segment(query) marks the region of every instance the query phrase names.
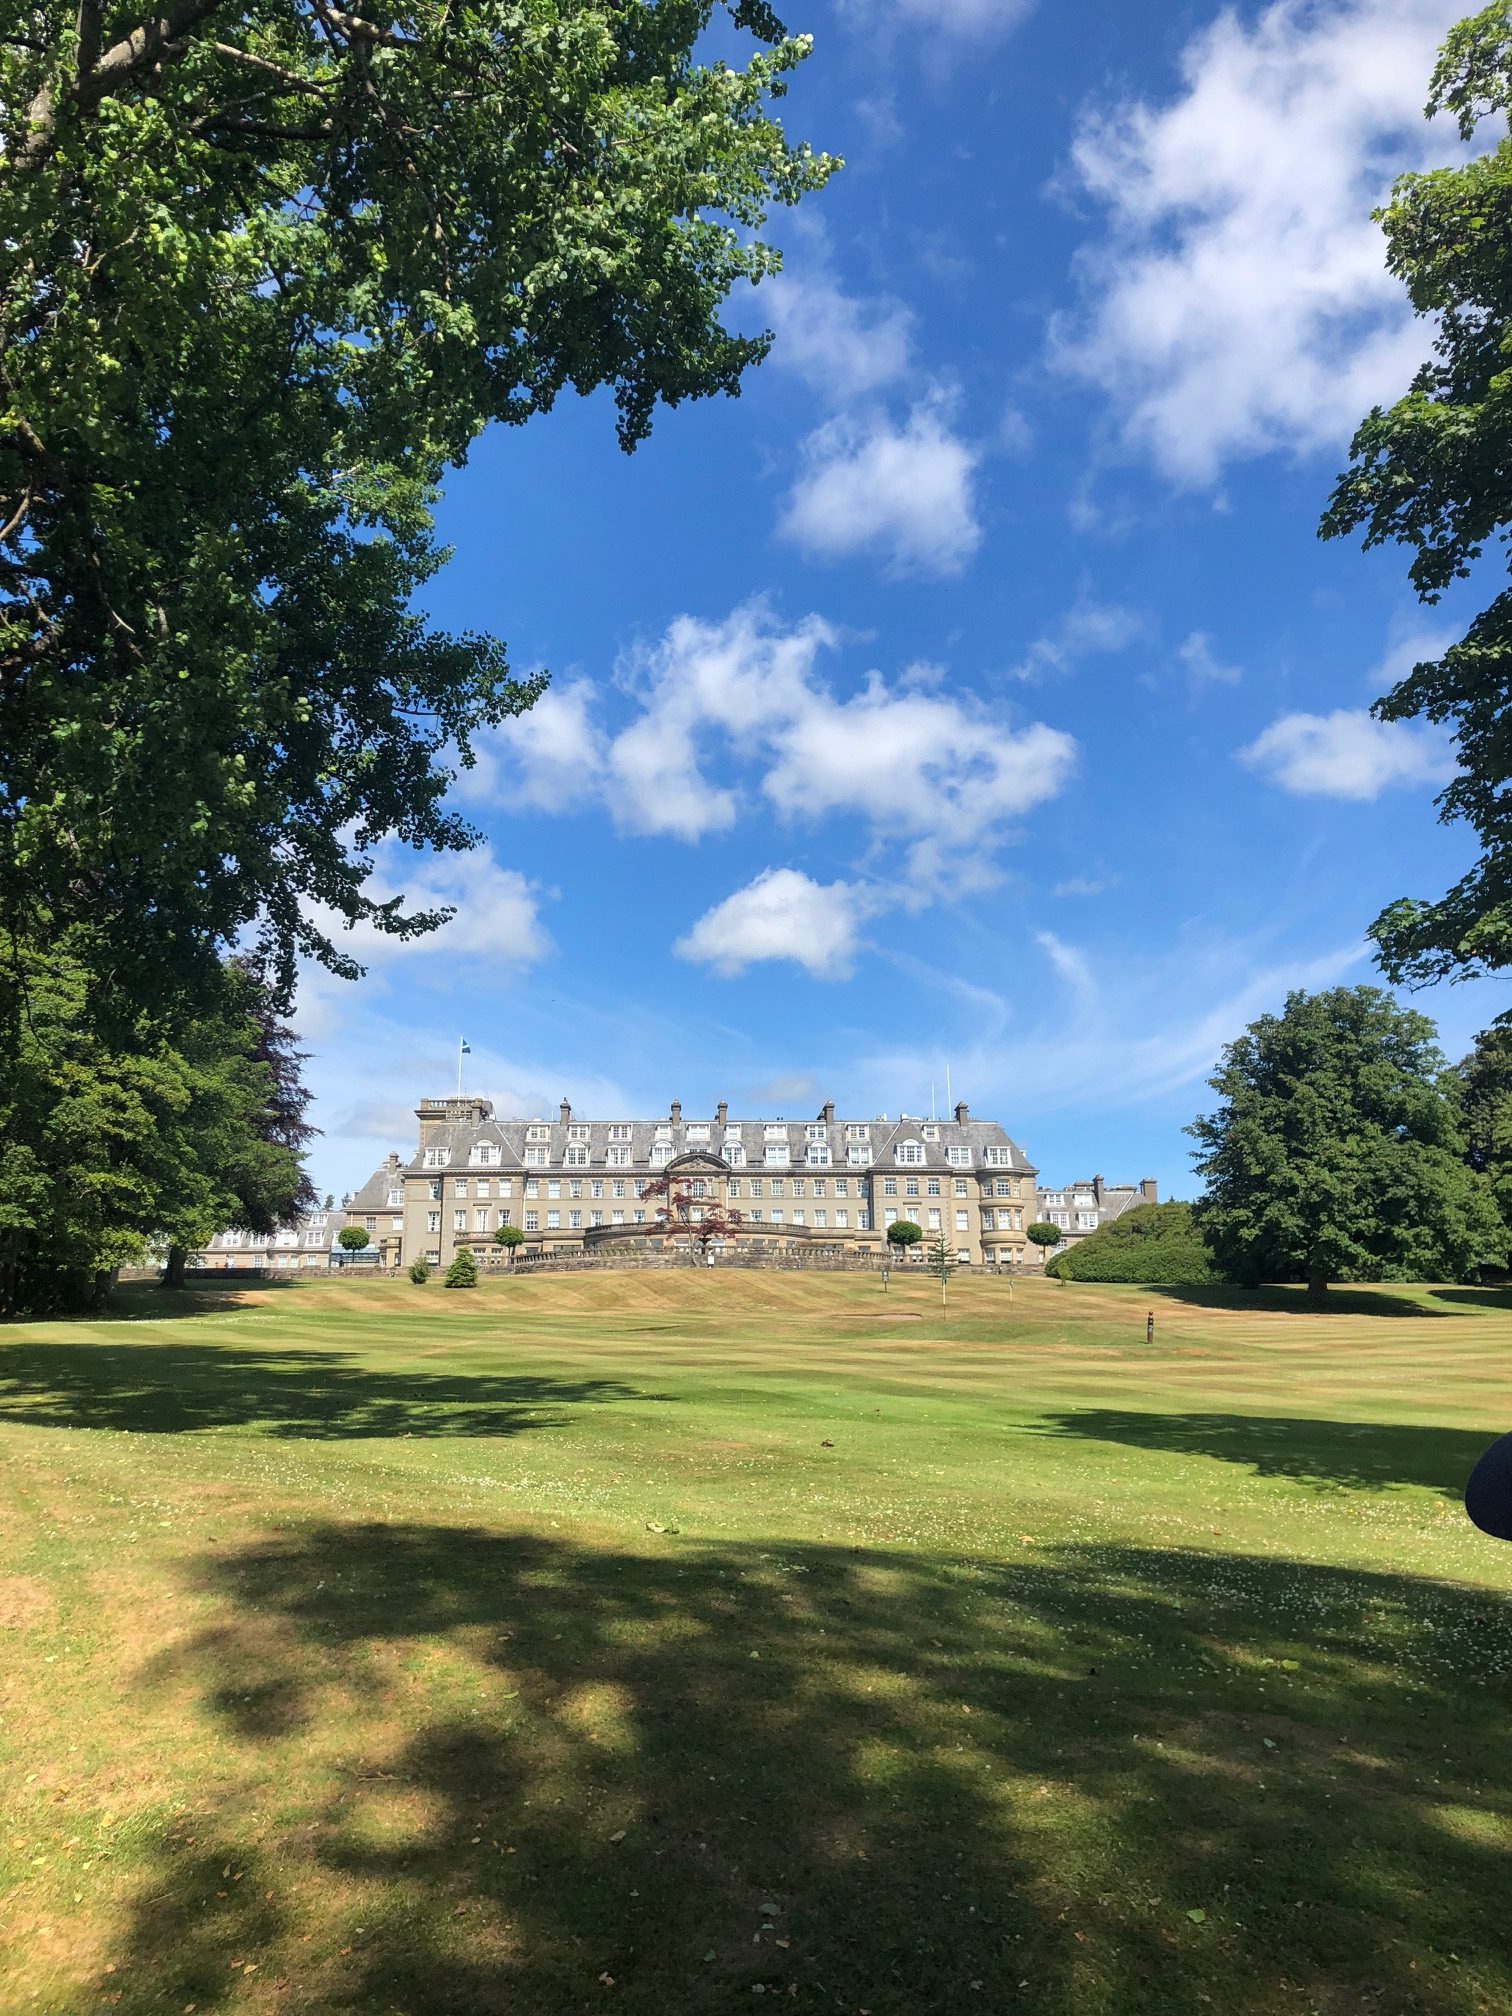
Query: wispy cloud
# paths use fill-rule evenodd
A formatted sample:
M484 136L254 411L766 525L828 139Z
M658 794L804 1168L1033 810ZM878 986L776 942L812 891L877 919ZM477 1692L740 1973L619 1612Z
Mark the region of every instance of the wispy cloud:
M1216 684L1237 684L1242 678L1241 668L1221 660L1215 653L1209 633L1193 630L1178 648L1176 656L1194 691Z
M1013 668L1013 676L1029 682L1066 674L1087 657L1116 654L1126 649L1143 631L1141 619L1127 608L1114 604L1104 604L1083 595L1055 625L1030 643L1022 660Z

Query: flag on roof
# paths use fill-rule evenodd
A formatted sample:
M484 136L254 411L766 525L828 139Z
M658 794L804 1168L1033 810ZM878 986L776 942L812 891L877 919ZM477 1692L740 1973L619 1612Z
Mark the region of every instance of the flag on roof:
M460 1039L459 1047L462 1054L471 1054L471 1049L470 1043L464 1039Z

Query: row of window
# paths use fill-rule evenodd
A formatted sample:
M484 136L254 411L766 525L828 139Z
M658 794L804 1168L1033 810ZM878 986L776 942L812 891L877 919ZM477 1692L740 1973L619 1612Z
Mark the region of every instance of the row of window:
M940 1231L942 1227L942 1213L940 1207L927 1207L926 1230ZM969 1213L964 1210L957 1210L955 1214L955 1230L959 1233L969 1232ZM896 1207L889 1207L884 1210L884 1225L890 1225L899 1221L900 1213Z
M551 1158L549 1126L527 1127L523 1162L528 1167L547 1167ZM764 1129L763 1161L777 1166L792 1160L786 1124L777 1123ZM610 1166L629 1166L633 1159L631 1126L611 1126L604 1160ZM821 1124L809 1127L804 1159L810 1166L827 1166L832 1160L827 1128ZM563 1160L567 1166L587 1166L592 1153L587 1127L571 1126ZM866 1128L845 1128L847 1162L852 1166L869 1166L873 1157ZM478 1142L470 1149L469 1164L482 1168L498 1166L504 1157L498 1143ZM896 1145L895 1160L902 1165L920 1165L928 1159L925 1144L911 1138ZM649 1160L663 1166L676 1154L676 1144L666 1132L654 1139ZM746 1164L746 1147L738 1136L726 1135L720 1153L733 1166ZM446 1145L426 1147L421 1163L425 1169L444 1169L452 1158ZM945 1152L949 1165L970 1168L975 1152L967 1145L948 1145ZM1012 1166L1012 1150L1004 1146L988 1147L982 1152L988 1167ZM690 1126L684 1130L688 1144L709 1140L707 1127ZM926 1142L938 1139L938 1129L924 1128Z
M773 1208L767 1216L762 1209L753 1209L747 1214L747 1222L752 1225L768 1223L774 1227L789 1223L795 1226L806 1226L809 1222L806 1209L793 1209L790 1220L786 1218L784 1209ZM812 1224L815 1229L829 1229L830 1217L827 1209L817 1207L812 1213ZM849 1230L849 1210L837 1207L833 1214L834 1230ZM856 1212L856 1229L864 1231L870 1230L870 1213L863 1209Z
M545 1179L548 1198L561 1198L564 1180L570 1198L581 1198L586 1192L594 1198L604 1197L606 1181L614 1198L623 1198L629 1188L638 1199L644 1194L645 1179L627 1178L528 1178L524 1179L523 1188L526 1198L538 1196L540 1182ZM474 1194L479 1200L513 1196L514 1178L507 1176L496 1178L453 1178L452 1194L459 1202ZM941 1177L903 1178L905 1196L918 1197L922 1180L929 1196L941 1195ZM751 1198L761 1196L764 1178L754 1177L747 1179L731 1178L728 1187L731 1198L741 1197L743 1181ZM983 1195L1019 1196L1018 1180L999 1179L982 1184ZM955 1196L964 1197L970 1193L966 1178L952 1178ZM883 1177L884 1195L899 1195L897 1177ZM694 1196L706 1195L706 1178L693 1178L689 1186ZM429 1188L432 1201L442 1201L442 1179L432 1179ZM849 1178L835 1177L835 1196L848 1195ZM805 1177L792 1177L794 1196L804 1195ZM826 1178L813 1178L813 1195L825 1195ZM781 1196L784 1178L773 1178L772 1196ZM376 1226L373 1217L366 1220L370 1232ZM859 1182L857 1194L865 1194Z

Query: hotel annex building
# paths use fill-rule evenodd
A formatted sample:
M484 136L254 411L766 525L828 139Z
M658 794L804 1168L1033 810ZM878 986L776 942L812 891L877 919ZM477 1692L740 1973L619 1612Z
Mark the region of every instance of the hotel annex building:
M556 1119L497 1119L491 1100L470 1095L420 1101L418 1149L408 1163L378 1172L365 1191L385 1190L385 1207L364 1211L364 1192L349 1202L348 1221L365 1225L389 1265L421 1259L443 1266L465 1245L482 1258L502 1225L519 1227L527 1255L612 1248L661 1238L665 1230L647 1184L669 1177L690 1195L693 1215L715 1208L741 1213L740 1248L883 1251L887 1226L903 1217L921 1225L927 1241L944 1231L962 1263L988 1267L1023 1267L1035 1204L1035 1169L998 1123L973 1120L962 1102L947 1121L911 1117L840 1120L829 1102L812 1121L732 1120L723 1101L708 1119L685 1119L678 1100L661 1121L579 1119L564 1099Z

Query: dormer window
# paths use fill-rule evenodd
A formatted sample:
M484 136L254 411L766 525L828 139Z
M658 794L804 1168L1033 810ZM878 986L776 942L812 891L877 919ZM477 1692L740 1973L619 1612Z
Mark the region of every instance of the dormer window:
M812 1142L825 1142L828 1137L828 1130L824 1123L810 1123L807 1128L807 1138Z
M862 1123L847 1123L844 1132L847 1141L863 1142L869 1140L869 1125Z
M630 1124L619 1123L609 1126L609 1141L629 1143L632 1138L632 1130Z
M495 1144L486 1141L475 1144L470 1158L475 1166L492 1167L497 1158L497 1150Z
M830 1150L825 1141L811 1139L806 1150L806 1160L809 1167L829 1167L831 1159Z
M724 1158L731 1166L743 1166L745 1159L745 1151L743 1143L738 1139L727 1138L724 1144L723 1153Z
M920 1142L908 1141L899 1145L896 1150L896 1160L901 1164L917 1165L924 1161L924 1151Z
M550 1137L550 1127L544 1123L536 1122L527 1126L525 1138L527 1142L536 1143L549 1143Z
M544 1146L527 1146L523 1158L525 1165L529 1167L544 1167L548 1159L548 1149Z
M985 1160L989 1166L998 1167L1011 1165L1011 1150L1006 1147L996 1146L989 1146L985 1151Z
M669 1139L659 1138L653 1143L650 1160L654 1164L664 1164L671 1159L673 1152L673 1144Z
M862 1167L869 1166L872 1160L872 1150L869 1145L852 1143L847 1150L847 1159L849 1164L854 1167Z
M966 1146L951 1146L946 1149L947 1160L952 1166L961 1167L970 1167L972 1162L972 1150Z
M565 1159L568 1166L585 1167L589 1159L589 1150L587 1145L580 1141L569 1142L566 1150Z
M708 1123L689 1123L685 1129L685 1138L690 1143L698 1142L707 1143L710 1139L710 1127Z
M424 1167L428 1169L437 1169L446 1168L448 1157L446 1147L428 1147L424 1153Z
M789 1161L789 1149L785 1139L780 1142L769 1140L766 1145L764 1159L768 1167L786 1167Z
M584 1123L571 1123L568 1129L569 1140L584 1141L590 1140L590 1127Z
M390 1188L387 1193L388 1208L398 1208L403 1206L403 1188Z
M940 1138L940 1130L937 1124L925 1124L922 1128L923 1137L926 1141L937 1142Z

